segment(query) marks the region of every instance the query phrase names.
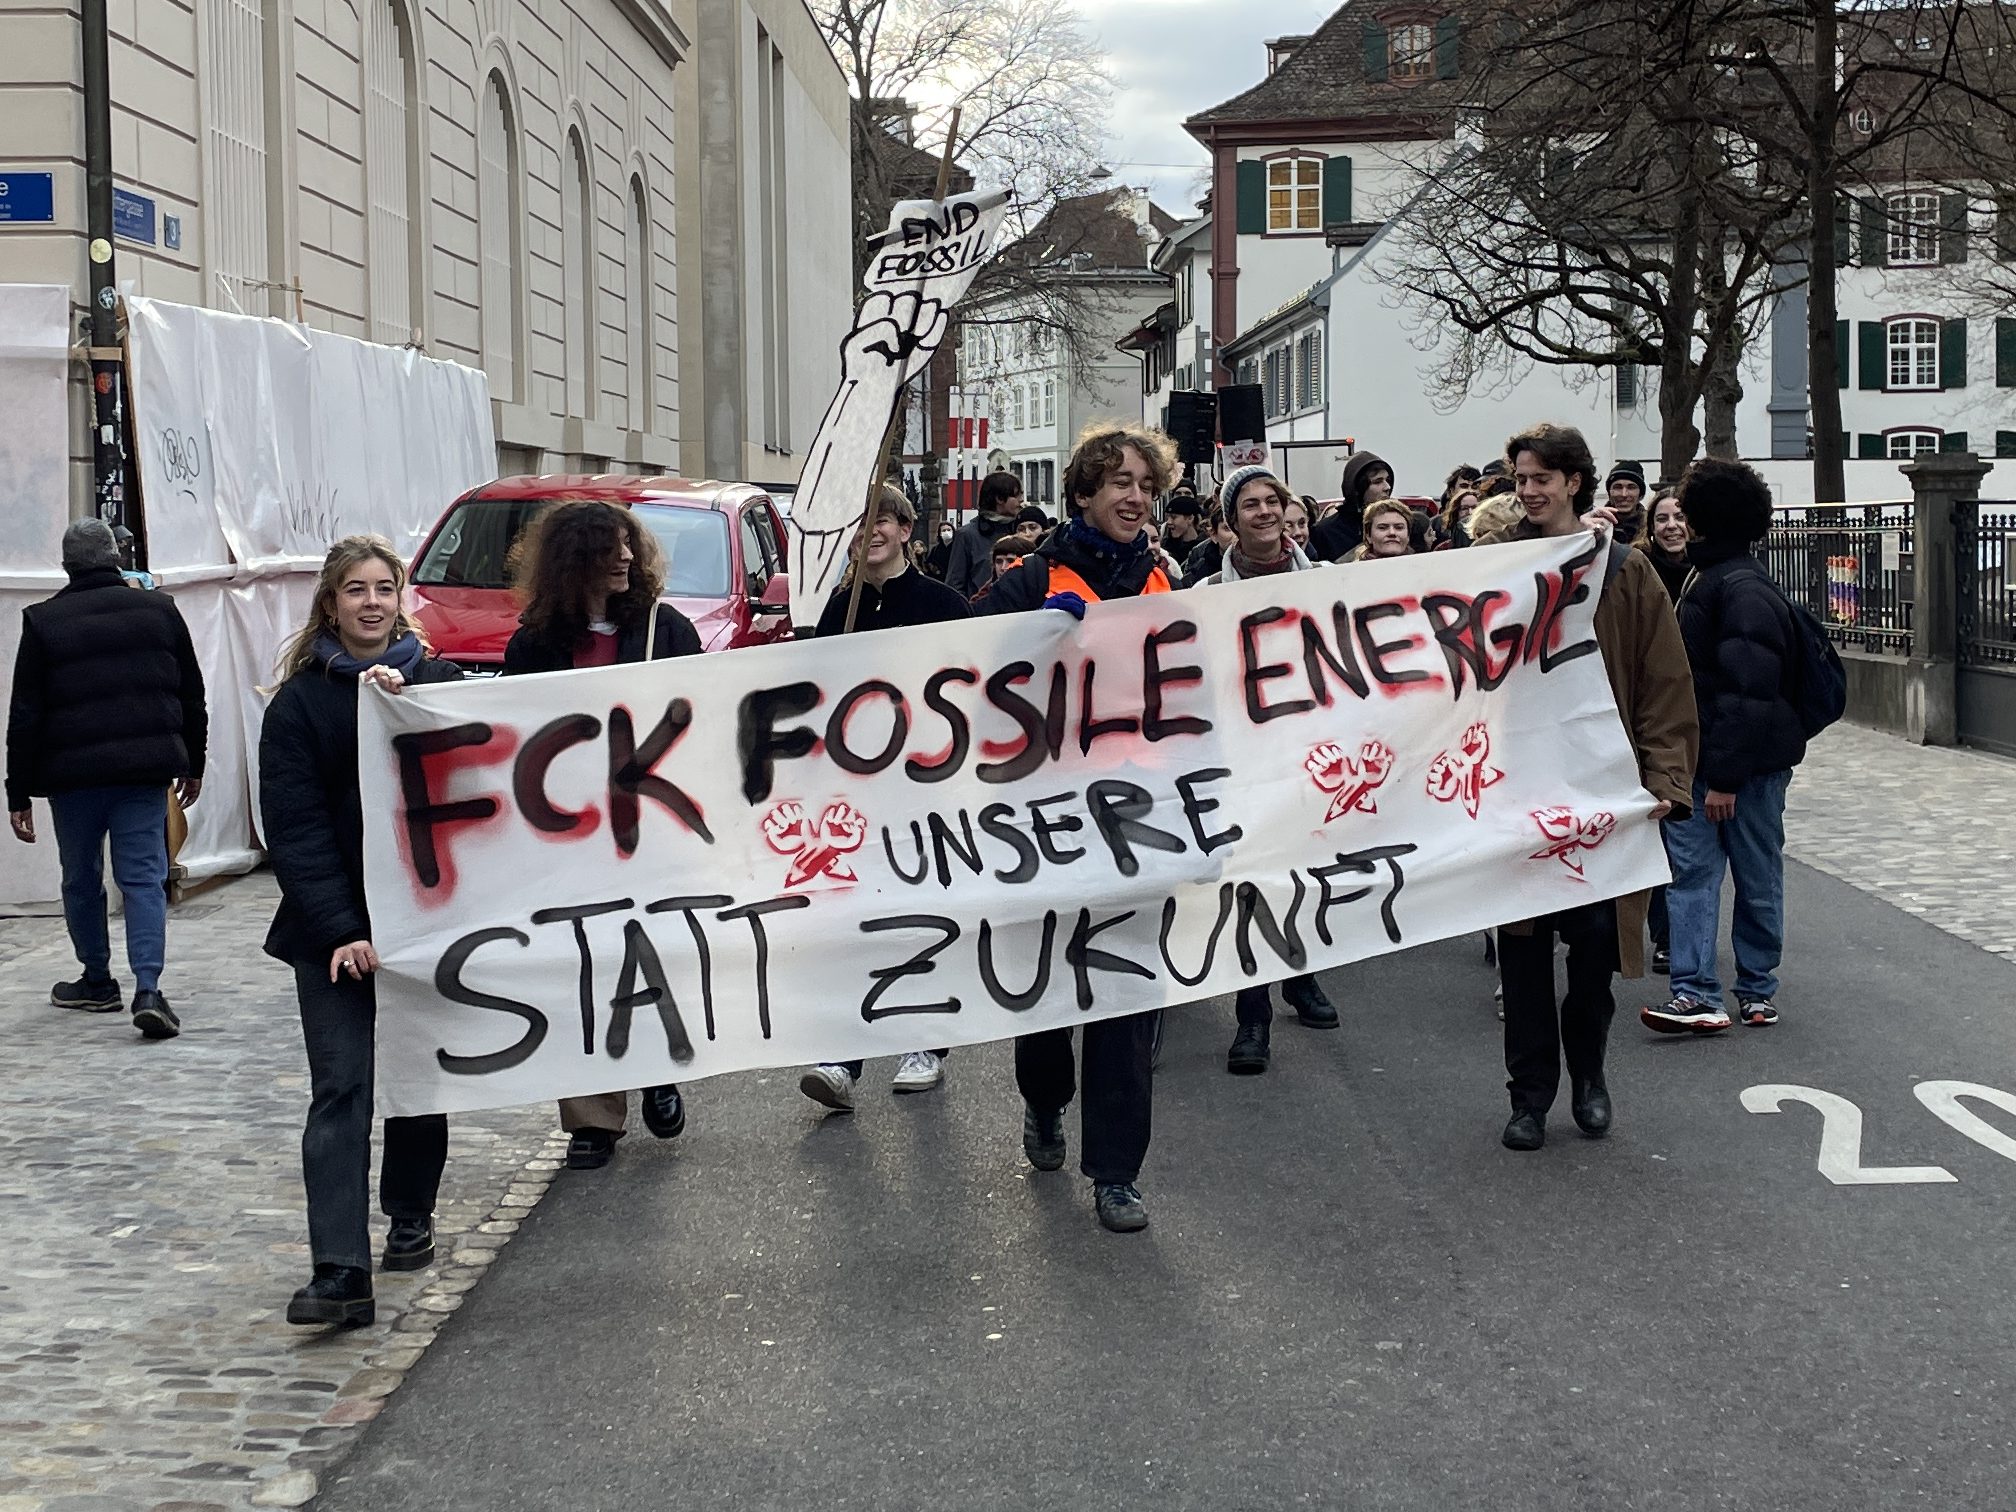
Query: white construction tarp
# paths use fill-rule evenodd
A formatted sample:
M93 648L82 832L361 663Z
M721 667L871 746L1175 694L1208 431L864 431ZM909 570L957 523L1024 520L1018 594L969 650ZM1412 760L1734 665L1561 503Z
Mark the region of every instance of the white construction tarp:
M257 733L280 644L303 621L321 559L334 539L364 531L384 535L407 557L454 497L495 475L495 445L485 374L461 365L288 323L128 297L132 398L150 568L187 618L206 677L212 734L208 779L179 860L192 879L251 867L260 856L255 813Z
M1054 611L742 650L723 656L363 695L359 732L367 889L379 956L378 1087L387 1114L466 1110L779 1066L969 1044L1191 1000L1653 886L1668 876L1658 828L1592 635L1606 542L1588 535L1356 565L1095 606L1082 622Z

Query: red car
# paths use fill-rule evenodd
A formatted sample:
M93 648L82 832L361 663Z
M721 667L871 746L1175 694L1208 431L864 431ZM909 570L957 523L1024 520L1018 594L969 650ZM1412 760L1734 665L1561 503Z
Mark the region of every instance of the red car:
M617 475L548 475L501 478L474 489L452 503L416 555L411 579L413 608L436 652L474 673L497 673L520 616L505 569L510 548L530 522L555 502L590 498L633 509L661 546L666 566L665 597L693 621L705 650L715 651L791 637L785 532L777 512L764 490L747 484Z

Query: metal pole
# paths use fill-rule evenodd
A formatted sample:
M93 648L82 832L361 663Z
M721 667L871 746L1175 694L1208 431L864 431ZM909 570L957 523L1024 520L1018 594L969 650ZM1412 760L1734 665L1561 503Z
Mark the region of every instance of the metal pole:
M84 83L88 253L91 281L90 306L90 362L94 407L93 453L94 499L97 516L116 527L126 525L125 469L126 457L122 422L123 366L107 354L118 347L115 282L107 7L106 0L82 0L82 54Z

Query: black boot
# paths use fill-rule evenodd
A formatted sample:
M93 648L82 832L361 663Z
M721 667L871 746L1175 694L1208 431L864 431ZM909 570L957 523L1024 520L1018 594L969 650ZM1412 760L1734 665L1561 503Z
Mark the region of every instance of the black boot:
M1521 1151L1533 1151L1542 1148L1545 1138L1544 1120L1541 1116L1526 1110L1515 1111L1504 1130L1500 1139L1506 1148Z
M1609 1132L1612 1121L1612 1107L1606 1088L1598 1081L1582 1081L1578 1079L1572 1082L1571 1110L1575 1123L1589 1137L1601 1137Z
M671 1139L682 1133L687 1121L681 1093L675 1084L646 1088L641 1097L642 1118L647 1128L658 1139Z
M1062 1168L1066 1157L1066 1142L1062 1110L1040 1113L1025 1105L1023 1136L1025 1154L1032 1166L1040 1171L1055 1171Z
M359 1268L324 1263L316 1265L314 1277L308 1285L295 1293L286 1311L286 1322L298 1325L336 1325L346 1327L366 1326L374 1322L375 1312L369 1272Z
M1265 1073L1271 1060L1270 1033L1267 1026L1258 1024L1242 1024L1238 1028L1227 1055L1227 1071L1235 1075L1252 1075Z
M606 1166L612 1158L616 1142L616 1135L608 1130L596 1128L584 1128L574 1132L570 1140L565 1162L568 1169L583 1170L596 1169Z
M1283 1002L1295 1010L1298 1020L1303 1026L1316 1029L1334 1029L1339 1027L1339 1012L1325 994L1314 975L1286 979L1281 986Z
M433 1263L435 1256L435 1242L431 1216L419 1218L395 1218L390 1227L381 1261L382 1269L388 1272L423 1270Z

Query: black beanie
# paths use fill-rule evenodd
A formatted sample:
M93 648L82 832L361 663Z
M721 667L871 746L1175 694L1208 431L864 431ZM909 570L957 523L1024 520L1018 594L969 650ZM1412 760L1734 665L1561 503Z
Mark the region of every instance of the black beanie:
M1637 483L1642 497L1646 489L1646 478L1641 464L1631 461L1620 461L1612 467L1603 482L1606 491L1610 484L1620 478L1628 479Z

